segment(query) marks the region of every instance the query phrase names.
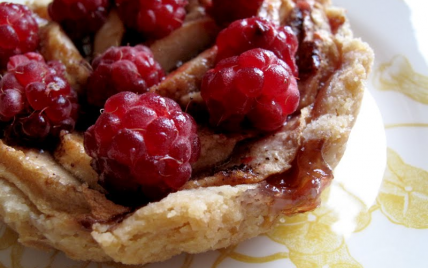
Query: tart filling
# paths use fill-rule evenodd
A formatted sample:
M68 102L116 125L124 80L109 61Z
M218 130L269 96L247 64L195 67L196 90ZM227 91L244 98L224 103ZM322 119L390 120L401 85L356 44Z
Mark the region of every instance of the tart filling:
M141 206L125 206L106 198L106 190L99 184L98 175L91 167L91 158L85 153L82 132L61 133L59 144L52 154L42 150L7 144L4 140L0 142L0 214L4 222L19 233L21 244L40 248L57 248L73 259L121 262L127 264L141 264L165 260L181 252L196 253L232 245L267 231L274 225L279 216L308 211L318 206L320 194L333 178L333 170L343 155L349 135L358 113L364 91L364 82L371 68L373 54L368 45L353 37L343 10L332 7L328 1L264 1L259 8L259 15L279 25L288 25L297 36L298 44L295 59L299 71L297 84L301 97L297 110L289 115L286 122L277 129L266 133L252 130L236 132L220 132L199 118L205 119L205 104L200 92L202 79L207 71L215 66L218 50L216 46L209 48L219 30L213 21L200 11L200 6L191 1L184 24L167 36L150 44L154 57L168 73L165 79L148 90L174 100L196 118L201 150L199 159L192 164L192 177L178 189L158 201ZM79 95L83 94L91 70L71 41L56 23L51 21L40 28L40 51L46 60L60 60L65 66L68 80ZM173 51L174 42L184 43L190 37L199 35L203 28L204 38L185 53ZM118 34L111 37L111 43L117 45L116 41L124 36L119 26ZM190 52L208 48L195 56ZM102 27L95 36L102 36ZM118 19L111 14L112 21Z

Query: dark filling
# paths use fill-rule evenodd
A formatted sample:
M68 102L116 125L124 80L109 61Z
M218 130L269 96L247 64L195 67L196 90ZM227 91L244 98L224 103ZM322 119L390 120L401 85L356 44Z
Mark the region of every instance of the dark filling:
M329 185L333 177L333 173L330 167L324 160L322 152L324 141L320 140L314 140L307 143L299 149L290 169L284 172L276 174L270 176L262 183L261 187L270 195L275 196L273 207L280 210L285 214L290 214L302 211L313 209L317 206L319 197L324 188Z
M299 2L285 22L292 28L298 40L299 47L296 56L296 61L299 71L299 79L305 80L313 76L319 72L321 59L319 48L320 39L315 39L313 35L315 27L311 19L311 7L305 2Z
M274 196L274 201L273 208L280 210L285 214L292 214L297 212L306 211L313 209L318 205L321 192L330 183L333 178L333 171L323 158L323 140L311 140L305 142L298 150L289 170L281 173L271 175L261 184L261 188L270 195ZM299 48L296 55L296 61L299 68L299 90L301 93L301 98L300 109L309 105L313 106L319 92L325 88L335 71L341 67L341 61L340 54L328 53L332 51L323 49L321 40L316 34L315 26L311 18L311 6L306 2L300 1L294 10L286 23L292 27L298 37L299 43ZM317 118L317 112L315 108L311 113L312 118ZM337 23L334 32L341 24Z

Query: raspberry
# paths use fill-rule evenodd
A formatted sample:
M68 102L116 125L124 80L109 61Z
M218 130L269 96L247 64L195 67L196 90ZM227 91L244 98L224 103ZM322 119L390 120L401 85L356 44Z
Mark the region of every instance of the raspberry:
M217 24L221 26L226 25L236 20L242 19L250 17L256 16L259 9L264 1L262 0L233 0L235 1L227 0L212 0L210 4L206 8L209 15L215 20Z
M130 92L121 92L108 99L103 112L95 124L86 131L84 143L86 151L93 159L92 165L100 174L100 181L109 193L108 195L113 201L130 206L137 206L149 201L157 200L180 188L191 176L191 163L195 162L199 156L200 150L199 138L196 133L196 124L192 117L182 111L178 104L170 99L162 97L154 93L147 93L140 95Z
M6 67L7 62L11 56L28 52L35 51L39 43L38 30L38 26L33 14L26 6L17 4L1 2L0 5L0 70Z
M211 124L228 130L235 131L240 127L244 127L247 122L257 129L264 131L272 131L282 126L286 120L288 115L294 112L297 108L299 101L299 94L296 81L288 65L276 57L273 52L261 49L253 49L243 53L239 56L230 57L223 60L218 63L215 68L208 71L203 78L201 88L201 93L209 111Z
M23 55L18 55L11 57L7 65L7 71L2 78L0 82L0 121L10 123L5 130L5 135L7 139L11 141L18 140L34 144L47 141L48 137L57 137L61 130L72 131L74 128L77 117L78 106L76 93L71 88L64 76L65 67L61 63L54 61L46 63L41 55L32 51Z
M217 61L229 57L238 55L245 51L255 48L263 48L271 51L278 57L286 62L290 67L294 75L297 76L297 68L295 62L295 56L298 46L298 42L296 37L289 26L283 26L277 27L272 22L259 18L254 17L233 22L218 35L216 42L218 49Z
M146 93L149 87L160 82L165 75L160 65L154 60L153 55L149 48L141 45L133 47L126 46L124 47L112 47L93 61L92 66L94 71L88 79L87 92L88 102L94 106L102 107L107 99L111 96L122 91L129 91L137 93Z
M187 4L187 0L115 0L118 10L119 15L124 22L126 26L139 32L149 39L158 39L168 35L174 30L180 27L183 23L186 13L185 7Z
M74 40L80 39L88 35L95 33L104 23L107 17L110 4L110 0L54 0L48 7L49 16L55 21L59 23L67 34Z

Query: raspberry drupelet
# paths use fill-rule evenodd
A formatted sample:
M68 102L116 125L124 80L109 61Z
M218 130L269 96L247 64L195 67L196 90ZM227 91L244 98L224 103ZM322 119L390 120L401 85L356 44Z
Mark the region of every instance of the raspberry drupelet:
M86 152L93 158L92 164L100 175L100 182L107 189L109 198L116 202L130 206L138 206L149 201L159 200L171 192L179 189L190 178L192 170L190 164L198 159L200 152L200 144L196 129L196 123L190 115L182 111L179 105L170 99L162 97L154 93L147 93L140 95L130 92L121 92L108 99L103 112L95 124L86 131L84 142Z
M144 35L146 39L158 39L167 36L174 30L178 28L183 24L186 13L185 7L187 4L187 0L115 0L119 15L124 22L126 26L139 32Z
M110 6L110 0L55 0L49 4L48 11L50 17L61 25L65 32L69 35L71 39L75 40L83 38L88 35L93 34L103 25L107 17Z
M123 90L139 93L146 93L149 87L158 83L162 80L165 75L160 65L154 60L153 55L149 48L141 45L133 47L128 46L120 47L112 47L95 59L92 63L93 72L88 80L87 87L87 94L88 102L95 106L102 107L107 99L111 96Z
M11 56L28 52L35 51L37 48L39 43L38 30L38 25L31 11L26 6L12 3L1 2L0 5L0 69L5 68L8 61Z
M201 88L201 94L207 106L210 117L210 124L231 131L236 131L249 125L262 131L272 131L281 127L287 119L287 116L296 110L299 102L299 93L296 81L289 67L272 52L264 49L253 49L243 53L239 56L234 56L220 61L215 68L208 71L203 78Z
M252 17L257 15L257 13L265 0L212 0L206 8L208 13L216 22L219 26L224 26L236 20Z
M217 62L225 58L238 55L245 51L255 48L263 48L271 51L278 57L286 62L291 68L293 75L297 76L298 71L295 61L295 56L298 46L298 41L296 37L289 26L276 26L271 22L261 18L254 17L236 21L232 23L226 28L220 32L216 40L216 44L218 48Z
M10 141L14 142L19 141L30 144L43 143L50 137L58 137L61 130L73 131L77 119L78 109L77 96L64 76L65 68L60 62L54 61L46 63L41 55L32 51L23 55L18 55L11 57L7 65L7 71L3 76L0 82L0 121L7 123L8 125L5 130L5 138Z

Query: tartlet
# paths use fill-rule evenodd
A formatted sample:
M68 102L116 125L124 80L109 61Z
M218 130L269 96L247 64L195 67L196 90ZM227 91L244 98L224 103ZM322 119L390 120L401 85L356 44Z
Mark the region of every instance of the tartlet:
M137 208L131 208L116 204L106 198L105 191L98 183L97 174L90 165L91 158L85 153L81 132L64 133L58 146L52 153L37 149L8 145L0 140L0 213L2 220L19 234L19 241L24 245L44 249L58 249L74 260L113 261L128 264L142 264L166 260L182 252L197 253L232 245L270 230L281 215L290 215L311 210L318 206L320 194L333 178L333 171L344 152L349 135L358 113L364 92L364 83L373 62L373 52L367 44L354 37L343 10L332 6L329 0L310 1L265 1L258 16L292 26L299 36L298 66L300 71L298 85L301 96L299 108L279 130L263 135L254 135L250 133L229 134L219 133L204 125L199 126L198 133L201 140L201 157L193 166L193 176L181 189L156 202ZM204 105L199 92L202 76L214 65L217 49L212 44L218 30L211 20L196 6L183 27L151 45L155 57L169 73L165 80L149 90L175 100L183 107L196 111ZM90 71L77 51L54 22L44 22L40 35L42 40L41 51L45 58L62 60L66 66L70 81L77 91L82 90ZM184 52L175 52L173 43L188 40L189 36L200 34L200 29L205 29L203 41ZM46 0L29 5L42 16ZM210 47L196 56L191 53L204 47ZM119 27L113 41L122 34ZM176 54L167 58L165 51ZM186 62L175 69L180 61Z

